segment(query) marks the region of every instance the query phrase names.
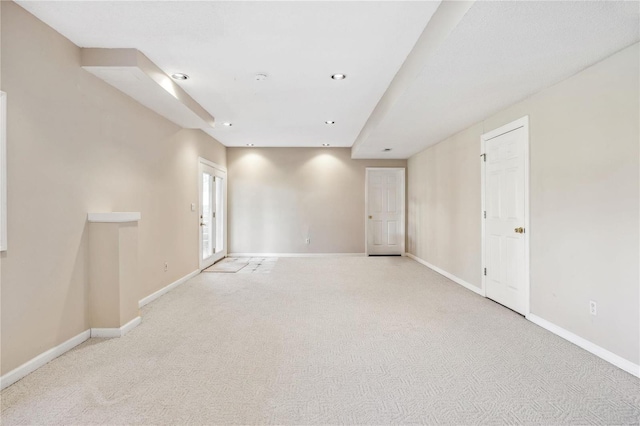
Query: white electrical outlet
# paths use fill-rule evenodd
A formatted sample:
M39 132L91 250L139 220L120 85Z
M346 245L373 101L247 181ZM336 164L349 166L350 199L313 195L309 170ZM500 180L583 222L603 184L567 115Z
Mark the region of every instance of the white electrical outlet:
M168 270L168 264L166 261L164 264L164 271L167 272Z
M308 244L306 245L310 244L310 239L308 236L305 240L305 244Z
M597 314L597 305L595 301L590 301L589 303L589 307L590 313L591 315L596 316Z

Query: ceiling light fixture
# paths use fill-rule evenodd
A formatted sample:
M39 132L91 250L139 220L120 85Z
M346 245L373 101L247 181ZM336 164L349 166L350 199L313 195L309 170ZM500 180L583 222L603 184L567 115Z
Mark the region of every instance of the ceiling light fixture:
M342 80L346 78L346 75L344 74L335 74L331 76L332 79L337 80Z
M327 147L329 147L331 145L327 143L323 143L322 146Z
M330 125L335 124L335 121L327 120L329 121L325 121L325 124Z
M171 75L172 78L176 80L186 80L190 78L187 74L181 73L175 73Z
M228 126L229 127L233 125L232 123L228 122L224 122L223 124L224 126Z
M249 143L247 144L246 145L246 146L251 147L255 146L254 145L253 143Z
M268 76L267 75L262 73L259 73L255 75L255 80L260 81L266 80Z
M383 152L388 152L392 150L391 148L385 148L384 147Z

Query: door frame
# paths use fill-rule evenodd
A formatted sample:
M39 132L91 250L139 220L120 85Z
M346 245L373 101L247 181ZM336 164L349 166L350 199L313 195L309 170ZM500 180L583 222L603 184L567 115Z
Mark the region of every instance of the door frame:
M365 207L364 211L365 229L365 255L369 256L368 247L368 236L369 232L368 219L369 214L368 209L369 206L368 201L369 171L402 171L401 176L401 183L402 187L401 196L401 209L402 207L401 222L402 237L401 248L401 255L405 257L406 251L405 243L406 241L406 167L365 167Z
M486 210L485 198L486 172L486 167L485 146L487 141L520 128L524 128L525 132L524 163L524 226L525 230L524 237L525 250L524 257L525 295L526 299L524 317L528 316L530 312L530 237L531 233L530 220L530 188L529 184L530 162L529 154L530 148L530 140L529 117L528 115L495 129L481 135L481 211L479 212L481 219L481 254L482 270L480 271L482 286L482 293L486 298L486 277L483 270L486 266L486 235L484 213Z
M197 177L198 187L198 200L196 213L198 233L198 261L199 269L203 270L227 256L227 213L228 209L227 196L227 169L224 167L202 157L198 157ZM223 243L222 249L219 253L215 253L208 262L203 262L202 257L202 233L200 229L200 213L201 209L202 185L201 175L202 173L202 164L214 168L215 176L223 179L222 192L222 200L223 204L222 213Z

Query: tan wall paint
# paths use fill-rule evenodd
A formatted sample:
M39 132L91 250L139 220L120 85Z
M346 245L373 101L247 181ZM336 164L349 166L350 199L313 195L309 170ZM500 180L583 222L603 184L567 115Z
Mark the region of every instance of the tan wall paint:
M119 328L139 316L139 294L138 284L140 280L139 267L138 222L126 223L88 223L88 237L89 245L88 252L89 264L87 309L89 313L89 327L94 328Z
M0 5L0 91L2 88L2 43L3 39L2 32L3 34L2 27L2 8ZM2 252L0 252L0 333L2 329L1 307L3 302L2 291ZM1 346L2 348L1 337L1 333L0 336L0 374L2 374L2 368L3 360Z
M422 259L474 285L481 286L478 275L481 265L479 231L481 225L479 213L481 206L479 190L480 165L479 160L479 143L475 144L475 139L481 132L481 126L476 125L409 159L408 185L409 189L408 206L409 227L408 232L408 251Z
M142 277L139 270L139 251L138 240L139 228L138 223L126 223L119 226L119 247L118 251L119 257L119 275L118 279L120 296L119 299L119 327L121 327L140 315L139 307L140 291L136 288ZM93 288L92 284L90 278L90 288ZM91 327L97 327L92 322ZM90 234L90 240L94 237Z
M0 86L8 95L8 227L9 249L1 258L2 330L2 374L88 328L90 315L87 311L88 237L87 212L116 211L140 211L139 238L140 282L137 291L140 299L198 268L198 213L190 211L190 202L198 203L197 184L198 155L226 166L226 148L201 131L182 129L147 109L82 69L80 65L80 49L14 3L2 1L2 79ZM169 271L164 273L164 261L169 262Z
M87 309L89 323L88 327L101 328L118 328L122 325L120 321L120 250L120 223L88 223L88 275L87 279L88 291Z
M406 160L351 160L349 148L229 148L227 152L229 180L228 194L229 206L229 252L234 253L365 253L365 212L364 199L366 167L406 167ZM306 245L305 239L309 235L312 244Z
M477 286L481 286L480 213L480 135L528 114L530 120L531 312L596 344L636 364L640 362L639 191L640 153L639 59L639 45L636 44L560 83L502 111L409 159L409 252ZM589 315L589 299L598 302L598 317Z

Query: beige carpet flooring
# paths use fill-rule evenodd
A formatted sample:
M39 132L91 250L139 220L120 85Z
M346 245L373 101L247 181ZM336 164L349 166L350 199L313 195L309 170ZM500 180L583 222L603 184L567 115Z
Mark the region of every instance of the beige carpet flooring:
M2 424L319 424L413 424L637 424L640 420L640 384L639 380L500 306L473 293L406 258L361 258L280 258L270 274L202 274L143 308L143 323L122 339L90 339L2 392Z

